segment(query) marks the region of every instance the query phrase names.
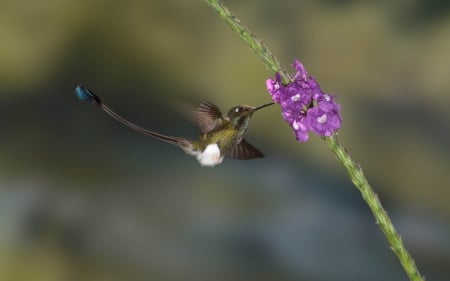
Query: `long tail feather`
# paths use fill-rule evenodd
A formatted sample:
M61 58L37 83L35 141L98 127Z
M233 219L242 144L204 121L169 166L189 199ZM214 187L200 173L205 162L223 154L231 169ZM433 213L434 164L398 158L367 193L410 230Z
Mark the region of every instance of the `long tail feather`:
M190 146L190 142L183 138L164 135L145 129L127 120L116 113L101 101L100 98L91 91L83 86L80 85L76 87L75 91L79 99L88 101L92 103L100 108L109 115L124 125L133 129L141 133L155 138L162 141L185 148Z

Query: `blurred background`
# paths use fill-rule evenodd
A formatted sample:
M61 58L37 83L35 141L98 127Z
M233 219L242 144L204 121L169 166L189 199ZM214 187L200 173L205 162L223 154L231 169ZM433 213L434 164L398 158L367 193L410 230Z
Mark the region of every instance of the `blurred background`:
M13 1L1 0L0 5L0 238L0 280L114 280L408 280L356 189L323 141L314 135L308 143L297 143L289 126L282 120L279 107L273 106L255 114L246 138L266 154L266 158L250 161L225 160L222 165L206 169L176 147L156 141L124 127L93 106L77 100L73 90L80 81L95 92L118 113L142 126L165 134L196 138L199 131L188 115L200 101L211 100L224 111L237 104L259 105L271 100L265 89L265 80L271 76L260 61L203 1L176 1L154 0L107 1L69 0ZM295 58L300 59L326 92L339 95L344 123L338 137L362 166L427 280L450 280L450 124L450 2L441 0L377 1L297 1L281 0L247 1L227 0L226 4L267 44L288 69Z

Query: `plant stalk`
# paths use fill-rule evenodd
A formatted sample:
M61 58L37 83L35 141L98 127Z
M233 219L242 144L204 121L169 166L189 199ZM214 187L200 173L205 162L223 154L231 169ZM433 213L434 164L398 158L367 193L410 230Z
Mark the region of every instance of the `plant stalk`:
M389 216L383 207L377 195L368 182L359 164L354 161L344 147L338 141L336 135L323 138L331 150L336 156L338 160L347 170L351 180L361 193L364 200L368 205L375 218L377 224L384 234L392 250L398 258L406 273L411 281L423 281L425 280L421 275L412 257L406 248L400 236L397 232ZM273 74L278 73L281 77L284 84L291 82L291 78L287 71L283 68L277 59L265 44L257 37L227 8L218 0L204 0L208 5L215 9L221 19L225 21L238 36L247 43L251 50L262 60L264 64Z

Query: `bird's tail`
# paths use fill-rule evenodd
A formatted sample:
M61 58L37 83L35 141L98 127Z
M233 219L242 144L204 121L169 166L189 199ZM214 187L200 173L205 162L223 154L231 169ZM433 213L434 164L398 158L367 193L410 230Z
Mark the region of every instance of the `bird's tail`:
M101 101L100 98L91 91L82 85L78 85L75 90L76 93L79 99L88 101L92 103L101 109L116 120L124 125L133 129L143 134L174 145L180 146L184 150L189 149L192 147L191 143L187 140L183 138L179 137L169 136L154 132L143 128L127 120L116 113Z

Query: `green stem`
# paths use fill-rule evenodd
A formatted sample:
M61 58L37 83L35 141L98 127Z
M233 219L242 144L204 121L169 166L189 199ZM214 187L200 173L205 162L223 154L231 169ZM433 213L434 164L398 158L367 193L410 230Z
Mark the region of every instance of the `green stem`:
M399 260L410 280L415 281L423 281L424 279L418 270L412 257L407 250L400 236L397 232L387 213L383 207L377 195L368 182L359 164L354 161L344 147L338 141L336 136L331 136L324 139L328 146L334 153L338 159L344 166L346 168L353 183L360 191L364 200L369 206L378 226L383 232L389 243L392 250L397 256Z
M407 250L401 238L397 232L388 215L384 209L377 195L369 184L360 166L351 157L344 147L338 141L336 136L323 138L329 147L347 170L353 183L361 193L364 200L368 205L374 215L377 224L383 232L389 243L391 248L398 258L408 276L411 281L422 281L424 280L417 268L413 259ZM239 19L218 0L205 0L207 4L216 10L221 18L237 33L262 60L268 69L273 73L279 73L285 85L290 82L291 78L288 73L281 65L265 44L251 32L246 26L241 23Z
M266 45L258 38L244 25L241 22L233 13L218 0L205 0L207 4L216 10L221 18L225 21L238 36L247 43L251 50L255 52L261 59L267 68L273 73L279 73L281 77L284 84L288 84L291 80L289 74L281 65L277 59L272 53Z

